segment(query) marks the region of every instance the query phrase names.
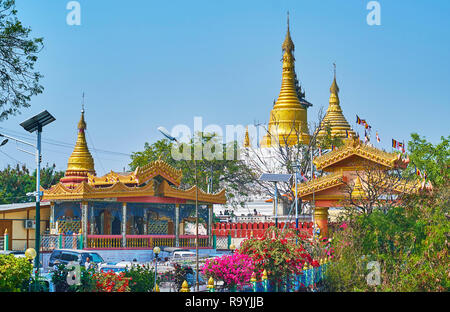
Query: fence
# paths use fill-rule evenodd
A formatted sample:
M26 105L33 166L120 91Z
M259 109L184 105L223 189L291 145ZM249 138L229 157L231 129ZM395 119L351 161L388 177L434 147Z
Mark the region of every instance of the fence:
M161 247L176 247L176 239L175 235L126 235L125 247L123 244L123 235L88 235L87 240L87 248L92 249L120 249L124 248L129 249L150 249L156 246ZM196 235L181 235L179 238L179 247L184 248L192 248L196 247ZM199 248L209 248L208 240L208 236L203 235L199 235L199 240L198 242Z
M82 240L83 242L82 234L76 234L68 235L61 234L57 235L42 235L40 243L41 251L46 252L53 251L51 250L64 248L67 249L82 249L83 247Z
M286 277L280 282L276 282L268 278L267 273L264 271L260 277L253 275L246 285L239 290L243 292L286 292L309 291L315 292L321 290L326 273L329 264L329 260L325 258L320 260L320 265L316 267L309 266L305 266L301 273L302 274ZM210 292L214 292L216 287L213 280L211 278L208 282L208 287ZM222 288L221 291L229 291L233 292L237 291L236 287L226 289Z
M229 235L233 238L244 238L261 237L266 229L270 227L275 226L275 222L255 222L251 223L243 222L239 222L237 223L215 223L212 230L212 234L218 236L227 236ZM312 235L313 229L313 222L303 222L299 224L299 231L309 236ZM280 229L287 228L291 229L295 229L296 225L295 222L278 222L278 228Z

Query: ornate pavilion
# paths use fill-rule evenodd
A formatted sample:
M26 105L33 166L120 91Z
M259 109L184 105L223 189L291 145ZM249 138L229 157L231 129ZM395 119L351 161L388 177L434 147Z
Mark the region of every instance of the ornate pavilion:
M50 234L59 234L83 233L84 246L90 248L152 248L154 239L159 239L158 244L162 246L188 246L186 239L192 240L192 225L196 223L195 202L198 193L199 222L200 246L206 247L211 245L211 237L213 217L213 204L222 204L226 203L225 190L211 194L195 187L184 189L179 188L182 177L182 172L159 160L137 168L132 172L117 173L112 171L104 176L96 176L93 158L88 148L85 137L86 124L83 109L78 126L78 135L75 147L69 159L65 175L58 183L44 191L43 201L50 202ZM190 238L186 235L191 234Z

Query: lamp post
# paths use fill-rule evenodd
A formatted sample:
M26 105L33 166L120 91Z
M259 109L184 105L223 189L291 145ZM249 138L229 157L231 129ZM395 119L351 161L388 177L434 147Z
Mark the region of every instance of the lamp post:
M32 248L28 248L25 252L25 256L31 264L33 261L36 257L36 250ZM36 291L37 285L37 279L35 281L34 288ZM31 278L30 279L31 281Z
M198 210L198 184L197 169L197 165L196 160L194 154L193 160L195 176L195 200L196 222L196 240L195 238L196 244L196 283L197 293L199 290L199 251L198 247L199 239L199 227L198 223L199 219ZM169 134L169 132L163 127L158 127L158 131L171 141L178 143L179 143L177 139Z
M154 285L154 290L156 293L156 289L157 273L157 268L158 256L160 252L160 248L156 246L153 248L153 252L155 255L155 268Z
M277 182L289 182L292 176L291 174L278 174L266 173L262 173L259 179L258 178L259 181L270 182L274 182L275 188L274 192L275 212L275 221L276 227L278 230L278 215L277 213L278 209L277 192L278 194Z
M36 212L35 217L36 221L35 236L35 249L36 255L35 257L36 277L39 275L40 261L40 199L43 194L40 190L40 174L41 152L41 138L42 128L52 122L56 120L46 109L44 111L26 120L20 124L25 130L31 133L36 132L37 134L37 144L36 146L30 143L2 134L0 134L0 137L4 137L33 147L36 149L35 153L30 152L25 150L19 149L20 150L36 157L36 192L29 194L36 197ZM4 140L0 146L6 144L8 140Z

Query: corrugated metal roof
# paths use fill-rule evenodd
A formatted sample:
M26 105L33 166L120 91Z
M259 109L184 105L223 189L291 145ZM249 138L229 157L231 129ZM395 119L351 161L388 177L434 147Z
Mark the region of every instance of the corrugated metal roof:
M31 208L35 208L36 204L35 202L30 202L26 203L20 203L6 204L0 205L0 211L4 211L2 212L9 211L18 210L22 209ZM46 207L50 206L50 203L48 202L41 202L41 207Z

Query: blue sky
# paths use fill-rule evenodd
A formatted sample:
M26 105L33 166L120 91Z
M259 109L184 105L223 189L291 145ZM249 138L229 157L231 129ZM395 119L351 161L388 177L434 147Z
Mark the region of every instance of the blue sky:
M336 61L341 104L348 121L354 126L356 114L365 119L379 132L382 141L380 147L390 149L391 138L407 141L411 132L417 132L436 144L442 135L449 136L450 72L450 1L379 0L381 7L381 26L370 26L366 24L367 0L277 1L134 1L79 0L81 7L81 26L66 25L67 0L16 0L20 19L33 30L33 35L44 37L45 47L40 55L37 68L43 75L44 93L32 99L30 108L0 124L4 132L33 140L18 124L46 108L58 119L44 129L43 138L59 145L43 143L43 163L55 163L60 170L64 170L76 139L76 125L80 117L81 95L85 91L86 119L88 126L88 142L95 160L97 174L123 169L131 161L127 155L100 152L104 150L127 154L141 150L145 142L153 142L161 137L156 128L162 125L169 129L178 124L185 124L193 128L193 116L202 116L204 125L250 124L268 121L273 100L278 96L281 80L281 46L286 30L286 11L290 12L291 35L295 44L296 70L308 99L314 106L308 112L309 122L316 121L318 109L327 107L332 76L332 63ZM1 147L0 166L22 162L33 168L34 158L17 150L14 142Z

